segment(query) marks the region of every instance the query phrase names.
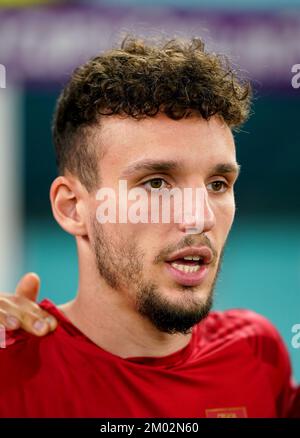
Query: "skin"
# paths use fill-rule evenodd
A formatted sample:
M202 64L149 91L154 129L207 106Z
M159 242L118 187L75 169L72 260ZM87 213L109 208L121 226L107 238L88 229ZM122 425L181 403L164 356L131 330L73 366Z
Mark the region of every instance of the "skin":
M78 292L74 300L59 307L70 321L97 345L121 357L144 356L160 356L170 354L187 345L192 333L167 333L160 330L146 317L137 310L137 297L139 292L136 285L134 269L131 273L131 282L126 273L125 260L120 261L120 270L116 269L116 261L121 247L128 256L130 247L134 247L133 260L137 261L136 269L145 284L155 283L159 295L170 304L180 309L187 309L196 303L201 306L209 300L216 277L223 249L233 222L235 212L234 185L238 175L234 141L230 128L215 115L208 122L198 117L175 121L161 114L153 118L148 118L138 121L132 118L115 116L103 118L101 128L96 126L92 140L96 147L104 148L104 154L99 155L98 167L101 177L101 186L114 188L117 193L119 179L127 179L128 189L136 187L149 187L149 179L162 178L169 187L204 187L207 194L203 233L190 235L193 246L209 245L214 254L213 262L209 266L208 273L200 285L183 290L167 272L164 261L158 258L162 255L184 247L187 237L188 223L153 224L149 223L106 224L100 225L95 221L96 211L99 204L95 195L98 188L89 193L75 175L68 173L55 179L51 187L50 195L53 214L60 226L75 237L78 251L79 271ZM4 323L9 314L19 320L17 325L32 333L32 323L47 318L46 312L41 312L35 303L39 280L34 274L29 274L19 282L15 297L0 297L0 322ZM157 172L146 170L132 171L134 165L145 160L174 161L181 163L176 170ZM95 253L100 234L102 238L102 245L98 246L99 252L105 242L107 252L100 255L104 259L105 273L110 269L116 273L115 283L101 274ZM38 334L43 335L56 328L55 320L46 320L46 327ZM225 163L232 167L231 171L216 173L214 168Z
M0 293L0 324L9 330L15 330L21 328L28 332L38 336L43 336L52 331L57 327L57 322L55 318L47 312L40 308L36 303L40 286L40 277L35 273L26 273L20 280L15 290L14 296L10 293Z

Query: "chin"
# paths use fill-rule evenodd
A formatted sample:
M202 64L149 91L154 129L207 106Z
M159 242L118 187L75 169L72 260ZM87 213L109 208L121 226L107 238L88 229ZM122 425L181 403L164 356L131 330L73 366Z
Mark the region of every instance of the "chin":
M167 300L171 303L175 304L177 303L181 303L185 305L189 302L195 304L195 303L204 304L209 298L211 294L211 288L205 287L186 286L180 285L175 286L171 287L161 290L161 296Z

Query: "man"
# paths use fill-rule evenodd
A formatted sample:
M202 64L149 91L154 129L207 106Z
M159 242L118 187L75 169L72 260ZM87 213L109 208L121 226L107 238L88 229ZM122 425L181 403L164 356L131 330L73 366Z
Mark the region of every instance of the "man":
M11 329L23 324L32 334L18 330L9 332L6 349L0 351L1 390L0 397L0 416L5 417L284 417L298 415L299 391L293 384L287 352L276 330L263 317L246 310L211 312L212 296L224 246L234 218L234 186L239 170L232 131L246 120L249 110L249 86L241 82L220 57L206 52L202 41L196 40L183 44L174 40L160 46L133 39L126 39L120 48L97 57L77 69L59 99L54 120L53 135L60 176L54 180L50 192L53 215L61 227L75 237L78 251L79 271L78 293L74 300L58 307L45 299L41 304L43 314L39 320L36 305L23 298L2 298L1 322ZM176 221L177 209L173 207L171 221L155 221L147 215L148 221L103 221L104 210L99 214L99 187L110 189L110 202L118 189L120 181L126 181L127 189L147 193L140 210L145 210L151 197L166 191L200 188L202 195L201 221L197 220L194 203L192 216L181 215L181 220ZM22 280L17 292L35 298L39 280L30 274ZM116 210L124 212L124 197L116 198ZM133 198L128 197L126 208L132 208Z

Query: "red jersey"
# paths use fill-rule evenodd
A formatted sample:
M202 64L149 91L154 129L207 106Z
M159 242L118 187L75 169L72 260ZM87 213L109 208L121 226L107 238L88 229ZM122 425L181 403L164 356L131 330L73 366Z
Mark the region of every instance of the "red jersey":
M59 324L56 330L47 336L40 338L21 331L13 332L8 336L6 349L0 349L0 417L91 417L114 418L157 417L162 418L207 417L277 417L300 416L300 392L291 381L291 371L288 355L281 339L274 327L264 318L248 310L232 310L224 312L211 312L207 318L194 327L190 343L183 349L165 357L135 357L123 359L98 347L83 334L48 300L44 300L40 305L58 319Z

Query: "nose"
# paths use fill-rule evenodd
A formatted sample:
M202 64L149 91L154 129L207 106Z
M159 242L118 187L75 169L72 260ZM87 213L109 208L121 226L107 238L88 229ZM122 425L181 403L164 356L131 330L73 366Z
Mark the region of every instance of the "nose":
M211 207L208 195L206 189L202 189L196 188L196 199L192 201L190 196L188 202L184 196L184 205L182 217L182 222L178 225L181 231L187 234L199 234L210 231L214 227L216 223L215 215Z

